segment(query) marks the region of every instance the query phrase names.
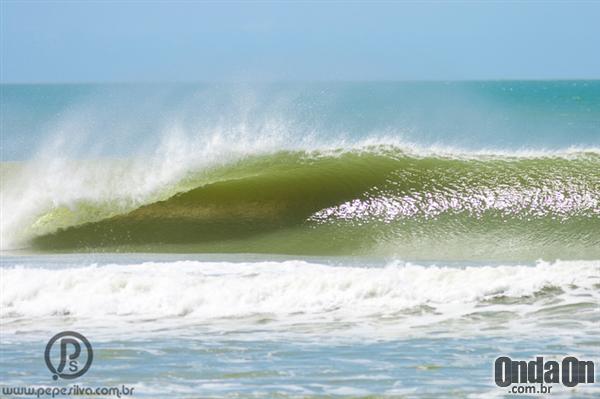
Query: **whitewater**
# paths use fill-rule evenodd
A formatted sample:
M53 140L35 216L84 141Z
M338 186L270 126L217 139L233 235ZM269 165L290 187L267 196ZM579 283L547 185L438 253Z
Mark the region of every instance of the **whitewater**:
M51 264L40 269L18 259L10 260L20 265L3 270L1 317L21 328L26 324L24 317L39 324L60 315L76 318L92 324L110 320L111 330L123 323L168 319L171 326L208 323L227 324L228 319L264 318L269 321L264 327L285 330L297 323L304 323L318 332L320 328L327 328L330 333L352 334L357 332L348 330L351 325L362 335L361 328L369 326L369 336L389 333L388 329L408 336L415 327L480 316L480 322L500 322L494 316L511 311L516 319L528 319L527 314L540 314L543 319L550 311L553 317L570 317L571 309L581 309L581 323L594 331L595 322L586 318L599 299L597 287L600 282L597 261L578 262L574 261L540 262L530 265L483 265L460 267L455 264L441 266L394 262L380 265L357 262L361 266L346 266L329 262L283 260L247 262L185 261L127 263L126 259L115 258L122 263L96 263L74 267L57 267ZM75 302L68 300L75 297L83 299ZM524 301L528 306L519 306L519 301Z

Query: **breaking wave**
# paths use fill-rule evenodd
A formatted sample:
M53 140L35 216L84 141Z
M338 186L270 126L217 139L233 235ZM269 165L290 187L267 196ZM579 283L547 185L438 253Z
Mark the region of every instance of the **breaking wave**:
M23 319L42 322L51 318L62 317L72 320L123 320L131 322L163 320L183 325L211 320L224 322L243 319L246 323L298 328L299 323L336 323L340 328L349 323L375 323L382 328L411 328L419 325L460 320L476 321L482 318L490 322L506 323L508 314L513 319L539 317L552 319L571 318L575 310L581 322L592 328L597 328L596 320L600 264L596 261L578 261L538 262L533 265L508 265L460 267L393 262L381 267L335 266L303 261L219 262L199 261L150 262L121 264L87 265L66 268L17 266L27 260L21 260L14 266L2 268L1 317L6 328L18 328Z
M499 154L487 153L418 152L392 145L365 145L348 149L294 150L243 156L214 166L185 170L175 179L163 179L150 190L134 187L148 182L123 178L125 171L132 166L125 161L96 161L113 163L110 177L96 180L93 173L80 183L91 187L76 187L79 194L64 204L56 200L22 219L9 231L20 238L21 247L48 251L237 252L278 253L324 255L390 255L418 259L597 259L600 254L600 156L595 150L542 154ZM19 165L4 165L3 174L18 176ZM96 165L72 163L69 168L94 169ZM114 193L110 199L98 194L112 189Z

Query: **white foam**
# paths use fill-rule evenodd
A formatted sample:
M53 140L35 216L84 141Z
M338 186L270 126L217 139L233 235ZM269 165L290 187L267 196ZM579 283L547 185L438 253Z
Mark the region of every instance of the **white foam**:
M409 328L424 324L460 319L475 312L514 312L516 318L550 306L581 303L600 304L600 294L594 284L600 284L600 261L558 261L553 263L539 262L533 266L473 266L464 268L394 263L382 268L329 266L301 261L243 263L180 261L176 262L99 266L93 265L62 269L36 268L17 266L2 268L0 315L5 327L22 318L41 323L65 318L102 322L110 320L133 321L168 319L170 325L238 320L235 328L254 321L253 316L267 317L282 325L298 323L340 323L349 322L374 323L383 328L394 320L404 320L391 326ZM547 298L520 302L519 298L531 298L545 288L561 288ZM500 296L518 299L506 304L490 301Z

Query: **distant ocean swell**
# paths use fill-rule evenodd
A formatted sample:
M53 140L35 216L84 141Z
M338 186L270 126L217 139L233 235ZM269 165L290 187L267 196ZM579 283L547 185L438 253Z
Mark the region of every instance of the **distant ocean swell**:
M395 145L374 145L342 150L284 151L246 156L214 167L188 170L177 181L166 183L141 199L132 199L137 191L132 186L127 195L108 201L84 192L68 204L54 203L29 215L25 222L11 227L11 233L21 238L19 247L47 251L249 252L325 255L387 255L418 259L598 259L600 254L600 154L595 150L530 154L475 154L444 152L416 153ZM2 165L9 185L11 175L18 176L20 165ZM118 186L120 176L117 172L110 184Z

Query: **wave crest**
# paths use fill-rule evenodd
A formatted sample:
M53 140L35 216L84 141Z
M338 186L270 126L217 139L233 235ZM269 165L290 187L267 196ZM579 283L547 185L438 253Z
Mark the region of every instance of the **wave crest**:
M416 153L396 146L372 145L345 150L286 151L250 156L215 167L199 170L192 169L174 184L166 184L137 206L118 204L86 198L68 209L55 207L44 212L29 226L29 243L33 248L45 250L112 250L202 252L260 252L302 254L367 254L398 255L410 258L477 259L598 258L600 250L600 155L594 151L543 155L453 154Z

